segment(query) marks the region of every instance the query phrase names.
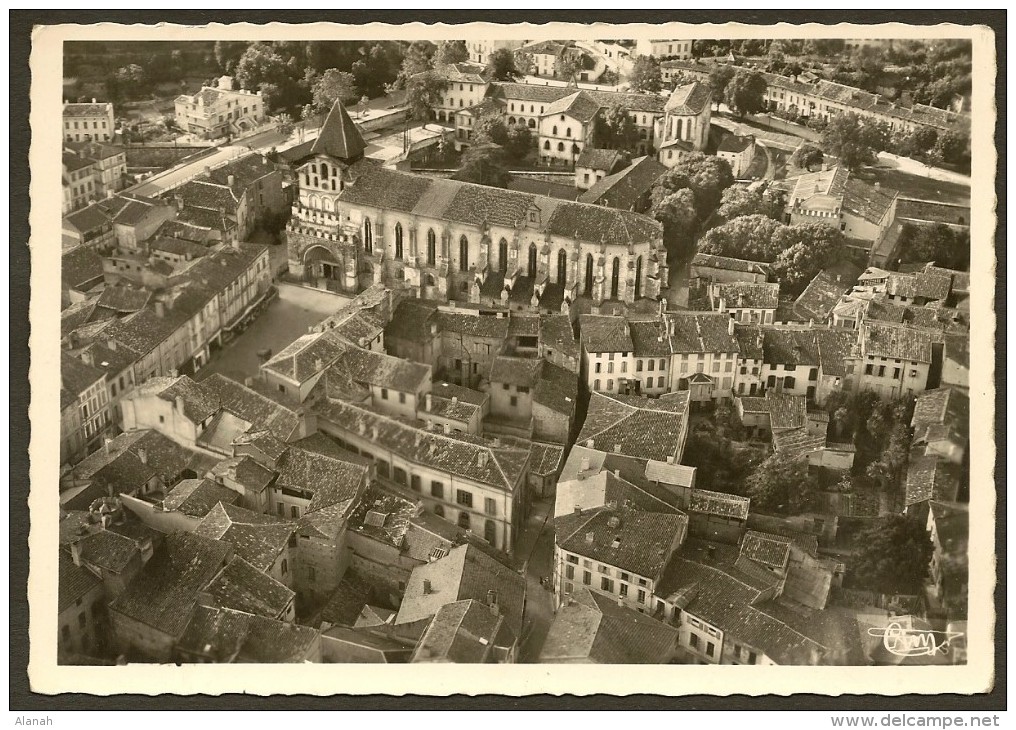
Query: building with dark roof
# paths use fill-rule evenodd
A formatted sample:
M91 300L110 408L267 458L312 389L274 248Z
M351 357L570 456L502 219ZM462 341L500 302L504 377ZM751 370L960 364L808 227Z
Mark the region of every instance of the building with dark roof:
M696 253L691 263L690 278L720 282L743 281L753 283L765 282L769 277L768 265L764 263L704 253Z
M109 394L104 370L88 363L61 350L60 373L60 454L61 464L76 464L94 451L114 426L109 407Z
M594 183L578 198L579 202L587 203L646 214L651 204L650 193L653 185L668 169L651 156L647 155L633 160L630 165L615 172L596 177ZM578 168L576 185L584 186L586 180L578 181Z
M693 82L675 87L666 103L663 116L655 123L655 143L658 150L657 157L662 164L669 168L676 166L684 158L692 153L704 151L708 139L712 106L711 93L707 85L694 80Z
M665 664L674 659L678 640L677 629L640 612L619 604L612 598L578 585L557 610L539 657L539 663L572 664Z
M508 619L500 612L495 593L489 604L475 599L468 599L443 605L437 611L419 640L410 661L414 663L463 663L476 664L499 663L513 663L519 637L510 629Z
M180 662L195 663L246 663L263 664L286 663L316 663L321 661L321 638L318 630L284 621L226 608L199 606L190 615L186 628L173 647L173 658Z
M873 391L883 398L895 398L922 392L926 389L933 358L933 340L928 331L904 325L867 321L862 323L858 333L857 346L850 355L854 377L860 388Z
M687 393L676 393L669 397L657 399L613 394L593 393L590 398L586 417L576 442L587 448L622 455L632 459L680 462L688 430L689 397Z
M290 272L346 292L356 292L378 282L410 288L424 298L478 302L488 281L494 282L495 299L503 292L511 300L520 288L528 294L519 306L539 308L546 295L555 298L555 310L583 295L599 300L610 298L626 301L657 296L666 272L660 224L639 214L448 180L438 180L380 167L364 160L319 154L298 168L299 193L288 228Z

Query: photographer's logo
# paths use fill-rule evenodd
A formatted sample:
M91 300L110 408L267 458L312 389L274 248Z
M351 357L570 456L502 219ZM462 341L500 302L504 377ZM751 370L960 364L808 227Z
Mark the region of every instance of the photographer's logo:
M951 642L963 636L963 632L947 631L936 631L928 629L906 627L897 622L892 622L884 627L870 627L867 632L870 636L882 638L883 647L890 653L902 657L934 657L940 655L948 655Z

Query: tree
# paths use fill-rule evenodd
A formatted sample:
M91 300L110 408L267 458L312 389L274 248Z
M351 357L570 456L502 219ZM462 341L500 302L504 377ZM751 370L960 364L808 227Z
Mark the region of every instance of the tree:
M774 243L775 234L783 225L767 216L758 214L737 217L721 225L711 229L699 240L699 252L767 262L773 261L780 252L778 245Z
M259 90L266 84L281 88L289 79L285 60L271 46L259 42L249 46L236 63L234 75L240 87L249 90Z
M724 97L727 106L742 117L748 114L754 114L765 110L765 98L767 87L764 77L757 71L746 69L738 69L726 86Z
M657 94L662 88L662 74L659 60L651 56L639 55L634 62L632 72L629 79L631 92Z
M695 196L690 188L685 188L672 193L662 200L653 209L654 217L663 224L664 244L675 261L683 261L689 259L694 253L695 236L698 224L698 216L695 205Z
M967 270L969 266L970 250L970 232L955 230L943 224L929 225L916 225L904 222L897 241L901 252L901 262L927 262L932 261L941 266L952 269Z
M718 157L697 152L684 156L680 162L657 181L655 188L661 189L658 194L654 188L654 204L668 194L688 186L695 194L697 210L701 221L708 221L720 204L723 191L735 183L729 163Z
M534 56L530 53L522 51L517 51L513 56L515 67L520 75L533 75L536 71Z
M824 224L810 223L791 226L783 226L777 230L774 236L774 245L781 249L770 269L781 285L781 290L792 295L798 295L818 273L832 263L838 253L844 246L842 233L837 229Z
M350 70L354 77L356 86L365 94L371 98L375 98L384 94L387 85L396 81L400 74L404 59L398 44L390 42L376 42L367 51L361 50L361 58L353 63Z
M951 130L945 132L938 137L934 149L941 160L950 164L970 166L970 142L969 133L965 130Z
M440 103L449 82L435 72L427 72L411 77L406 87L406 101L415 120L425 121L430 118L433 108Z
M856 541L859 550L851 566L854 582L861 587L887 594L912 594L920 592L927 575L934 548L925 526L917 519L910 515L886 515L858 534Z
M428 41L415 41L406 50L399 72L395 81L395 86L399 88L406 88L410 79L419 74L427 72L433 68L436 55L434 46Z
M487 144L493 144L503 148L508 143L509 135L508 127L501 115L495 112L490 112L478 118L474 126L474 144L480 145Z
M497 49L491 53L487 67L490 73L491 79L497 81L514 81L521 75L519 70L516 66L514 55L509 48L504 47Z
M791 157L791 163L797 167L809 170L814 166L821 165L825 159L822 150L816 146L806 143L804 143L795 150Z
M807 459L802 456L792 457L777 451L760 464L746 480L747 492L752 501L752 507L762 511L793 515L798 514L808 509L813 495L812 481L809 475Z
M312 87L313 105L318 112L327 113L338 99L345 105L349 105L356 101L359 95L355 84L355 80L352 74L348 72L343 72L333 68L327 70L314 82Z
M783 208L782 201L767 192L742 186L732 186L723 190L720 204L716 212L719 216L728 221L741 216L750 215L764 215L778 221L782 218Z
M114 73L113 77L117 93L123 98L136 98L140 93L147 80L147 75L143 67L138 64L130 64L120 68Z
M555 76L560 79L571 82L577 80L582 70L582 65L579 57L571 54L565 53L557 59L555 66Z
M221 71L225 73L230 73L234 68L245 51L250 44L244 41L221 41L215 41L214 48L214 53L215 61Z
M634 120L626 106L621 101L615 101L601 113L594 126L593 143L595 147L633 152L637 147L639 139L639 132Z
M454 176L455 180L502 188L506 188L512 179L507 166L503 149L496 145L490 144L472 145L463 155L461 167Z
M295 123L291 115L283 113L276 118L276 128L279 133L284 135L287 139L292 134L295 128Z
M848 112L835 115L827 124L822 134L822 149L839 159L840 163L852 171L876 161L878 153L887 149L890 136L888 128L883 122L863 121L855 114Z
M716 65L710 72L708 80L708 84L711 90L712 101L718 106L725 99L726 91L728 85L735 75L735 71L733 67L725 65Z
M461 62L469 60L469 54L465 40L454 40L452 41L443 41L439 43L434 58L434 63L436 66Z
M526 124L520 122L508 129L508 138L505 145L505 151L509 158L515 161L520 161L524 159L534 147L535 139L533 134Z

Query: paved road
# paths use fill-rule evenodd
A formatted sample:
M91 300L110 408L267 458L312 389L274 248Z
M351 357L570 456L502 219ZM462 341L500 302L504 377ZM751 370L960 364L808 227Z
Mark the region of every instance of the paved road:
M260 363L256 353L263 348L269 348L276 354L300 336L307 333L309 328L337 310L347 301L345 297L335 294L284 283L279 283L279 295L246 331L214 355L210 363L199 372L198 379L202 379L213 373L219 373L240 381L258 374Z
M527 602L522 641L520 648L520 662L537 662L554 616L554 593L540 584L541 578L552 576L554 543L554 533L551 515L553 508L553 498L546 498L533 504L517 546L516 554L519 559L526 561Z

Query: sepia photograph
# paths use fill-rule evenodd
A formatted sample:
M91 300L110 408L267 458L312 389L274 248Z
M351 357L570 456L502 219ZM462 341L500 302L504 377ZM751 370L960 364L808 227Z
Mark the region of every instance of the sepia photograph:
M994 508L994 35L974 26L415 25L401 26L50 26L34 38L50 44L31 92L49 111L32 118L33 377L30 584L34 685L88 693L100 668L110 695L151 672L203 664L289 664L309 678L329 665L386 665L401 678L470 677L434 665L548 665L510 674L531 691L548 691L576 665L657 665L652 674L705 681L711 665L740 666L719 694L777 679L786 666L813 692L839 692L839 677L856 677L876 693L889 675L913 692L930 666L957 687L986 692L993 672ZM61 210L54 205L57 148L61 166ZM285 684L283 667L256 676ZM36 385L60 397L36 403Z

